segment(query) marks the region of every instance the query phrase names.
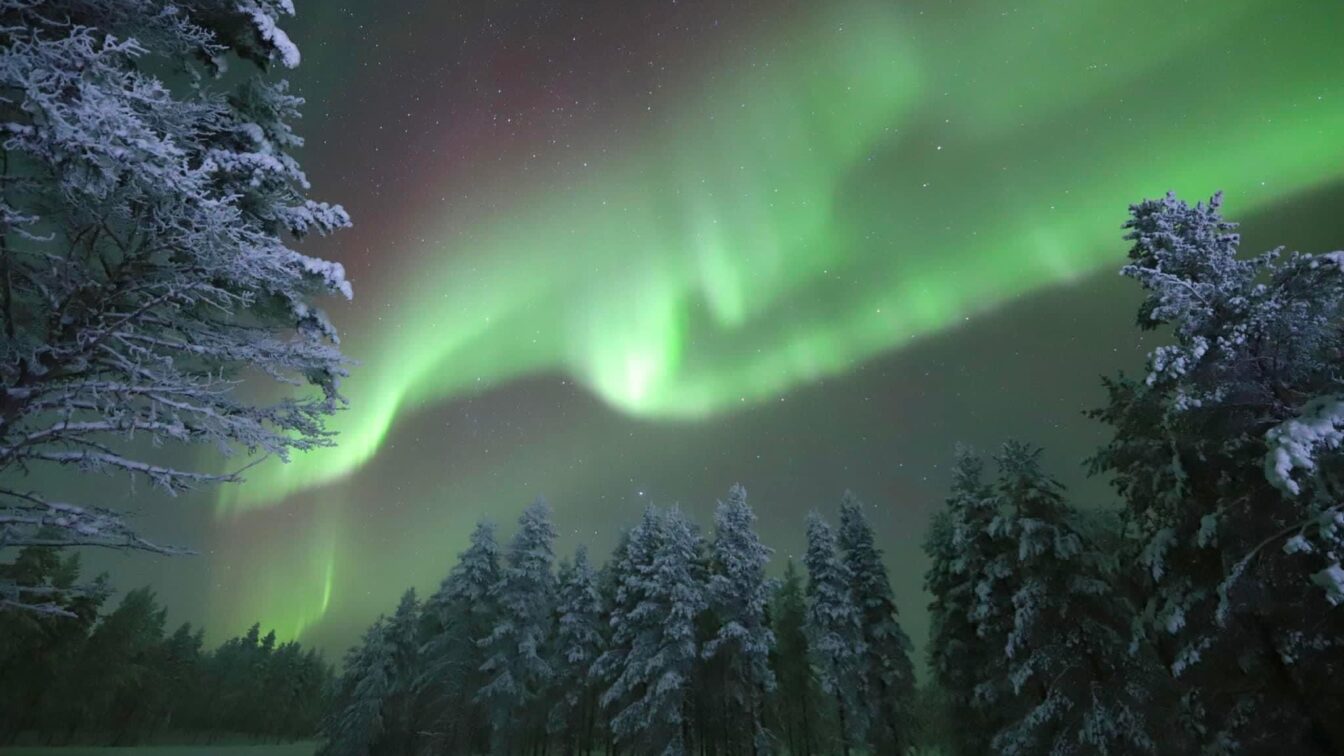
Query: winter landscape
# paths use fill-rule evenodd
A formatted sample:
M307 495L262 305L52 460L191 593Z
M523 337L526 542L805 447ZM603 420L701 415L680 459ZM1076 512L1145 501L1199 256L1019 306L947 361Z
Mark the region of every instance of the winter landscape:
M1344 6L1327 0L1136 2L841 0L516 1L0 0L0 754L16 756L979 756L1344 754L1344 178Z

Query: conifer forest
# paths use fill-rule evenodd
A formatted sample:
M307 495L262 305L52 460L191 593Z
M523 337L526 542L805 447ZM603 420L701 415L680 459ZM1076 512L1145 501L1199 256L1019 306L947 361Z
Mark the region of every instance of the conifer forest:
M0 0L0 756L1344 756L1344 161L1344 5L1324 0L1057 2L890 0L516 0Z

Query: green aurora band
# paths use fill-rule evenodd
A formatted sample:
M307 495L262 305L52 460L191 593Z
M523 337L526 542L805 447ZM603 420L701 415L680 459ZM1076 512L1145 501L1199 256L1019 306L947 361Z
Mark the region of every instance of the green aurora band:
M633 143L576 158L564 186L526 186L495 212L427 220L416 235L427 240L397 286L362 304L380 315L357 322L345 347L361 364L346 384L351 406L334 420L339 446L251 470L248 483L223 490L219 512L236 514L348 476L377 452L399 416L532 374L565 373L623 412L653 420L694 421L780 397L794 387L833 375L1034 291L1119 265L1118 226L1127 203L1172 189L1191 199L1225 189L1233 217L1344 179L1344 47L1337 43L1344 5L1332 2L1287 18L1275 0L1177 4L1154 0L1128 4L1094 1L1020 3L1012 13L941 6L926 13L892 4L850 3L764 34L752 55L726 64ZM334 556L347 547L334 527L309 540L308 568L250 599L250 616L288 616L297 635L331 606Z
M803 382L846 372L858 363L1019 295L1116 264L1116 222L1128 202L1175 187L1188 196L1227 190L1235 213L1344 177L1344 67L1328 43L1344 17L1336 3L1325 20L1256 25L1254 10L1273 3L1221 3L1217 15L1135 26L1140 9L1099 2L1059 5L1028 46L1013 46L1052 13L1020 11L974 28L910 30L919 21L875 4L851 6L771 45L768 62L739 66L629 156L590 166L572 187L537 193L501 217L461 232L455 219L425 236L437 240L397 291L392 330L358 334L350 352L363 362L348 385L351 407L336 419L340 446L255 470L246 485L225 490L227 504L276 503L292 492L340 479L375 454L399 414L542 370L567 372L617 408L638 416L692 420L774 397ZM1248 24L1274 38L1245 61L1256 73L1196 66L1202 54L1213 60L1234 27ZM938 56L951 50L967 56L945 71ZM921 50L912 40L950 38Z

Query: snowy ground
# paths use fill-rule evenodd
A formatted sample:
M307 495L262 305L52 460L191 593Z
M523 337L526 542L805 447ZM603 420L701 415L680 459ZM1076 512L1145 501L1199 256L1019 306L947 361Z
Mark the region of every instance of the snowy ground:
M0 756L291 756L312 756L317 744L309 742L280 745L172 746L100 747L28 747L0 748Z

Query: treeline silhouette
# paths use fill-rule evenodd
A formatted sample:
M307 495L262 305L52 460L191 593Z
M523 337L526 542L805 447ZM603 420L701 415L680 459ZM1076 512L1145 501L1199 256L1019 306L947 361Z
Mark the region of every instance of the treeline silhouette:
M274 632L261 636L259 625L211 650L204 647L203 632L185 623L169 634L165 628L165 610L147 587L128 592L111 612L101 612L110 594L105 576L81 586L79 556L45 547L27 547L11 563L0 565L0 577L37 589L55 588L51 612L0 611L0 743L30 740L46 744L101 744L123 746L158 740L208 743L222 738L276 741L311 737L316 732L334 670L319 653L293 642L277 643Z
M450 574L424 603L408 590L392 616L379 618L347 657L326 725L325 754L638 753L902 753L914 744L915 683L908 639L897 621L891 587L862 503L848 492L840 504L838 533L814 512L807 521L806 584L790 559L780 581L765 575L770 552L758 539L744 487L734 486L716 511L712 534L705 536L676 509L648 508L601 567L590 564L585 548L556 565L551 509L541 500L526 509L507 548L496 543L494 524L481 521Z

